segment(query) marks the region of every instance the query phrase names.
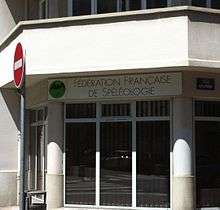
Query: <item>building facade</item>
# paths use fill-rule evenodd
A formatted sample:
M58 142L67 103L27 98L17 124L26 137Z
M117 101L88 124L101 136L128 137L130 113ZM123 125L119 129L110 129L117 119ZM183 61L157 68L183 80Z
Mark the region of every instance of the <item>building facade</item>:
M216 210L220 208L220 159L219 155L220 145L220 76L219 71L220 49L220 2L215 0L193 1L107 0L29 1L8 1L0 0L0 25L4 30L0 31L0 68L2 72L0 79L1 94L0 99L0 142L0 206L9 206L16 205L18 199L20 147L20 100L19 95L13 84L13 61L15 48L18 42L22 42L26 58L26 190L46 190L48 209L63 208L67 209L84 208L93 209L98 208L115 209L161 209L184 210L205 209Z

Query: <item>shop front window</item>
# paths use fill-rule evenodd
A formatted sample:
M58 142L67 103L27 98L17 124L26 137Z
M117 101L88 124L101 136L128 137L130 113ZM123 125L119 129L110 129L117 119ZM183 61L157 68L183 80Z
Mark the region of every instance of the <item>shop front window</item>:
M66 136L65 191L66 204L77 204L107 206L150 207L161 207L168 208L170 196L170 166L169 162L170 144L170 110L169 101L163 100L159 101L147 101L111 103L90 103L66 104L65 109L66 114L65 125Z
M219 113L220 107L220 102L204 101L196 101L195 106L195 123L196 159L196 177L197 199L197 207L215 207L220 206L220 152L220 117Z

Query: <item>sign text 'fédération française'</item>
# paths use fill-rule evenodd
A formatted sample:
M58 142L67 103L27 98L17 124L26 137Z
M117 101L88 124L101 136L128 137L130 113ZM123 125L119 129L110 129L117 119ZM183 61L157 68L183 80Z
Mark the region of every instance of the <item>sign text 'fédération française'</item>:
M60 80L66 85L66 91L62 98L63 99L100 99L123 98L138 98L150 96L161 96L176 95L180 95L182 91L182 80L181 73L156 73L154 74L145 74L129 75L111 76L93 77L71 78ZM51 79L49 82L49 87L56 81ZM49 99L55 99L50 94L49 95Z

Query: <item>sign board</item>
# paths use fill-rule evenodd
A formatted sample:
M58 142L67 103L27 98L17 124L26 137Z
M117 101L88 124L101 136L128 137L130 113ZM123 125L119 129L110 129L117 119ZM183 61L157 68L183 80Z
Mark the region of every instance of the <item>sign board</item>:
M24 75L24 56L22 47L21 43L18 43L15 50L14 57L13 73L14 75L14 83L16 88L20 88L22 86Z
M141 98L157 96L167 96L180 95L182 92L182 77L181 73L157 73L153 74L142 74L128 75L112 76L90 77L80 77L71 78L56 80L50 80L48 86L48 96L49 100L58 99L74 99L78 100L101 99L114 99ZM55 91L56 88L58 93L64 92L58 97L54 96L51 92ZM59 84L58 86L55 84Z
M197 78L197 89L202 90L215 90L215 79L213 78Z

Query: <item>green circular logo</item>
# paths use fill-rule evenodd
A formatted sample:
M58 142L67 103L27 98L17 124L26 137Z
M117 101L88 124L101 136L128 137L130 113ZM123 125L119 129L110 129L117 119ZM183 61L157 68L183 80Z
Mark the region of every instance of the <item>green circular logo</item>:
M50 84L49 90L49 94L54 98L61 98L64 94L66 89L65 84L61 81L57 80L55 81Z

